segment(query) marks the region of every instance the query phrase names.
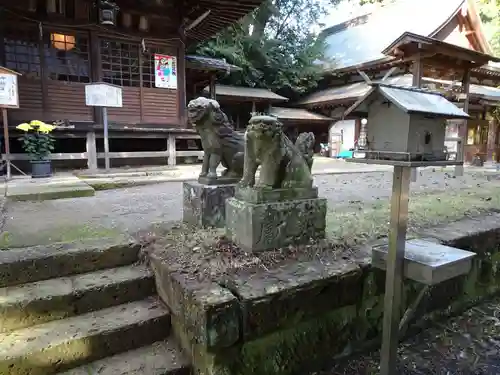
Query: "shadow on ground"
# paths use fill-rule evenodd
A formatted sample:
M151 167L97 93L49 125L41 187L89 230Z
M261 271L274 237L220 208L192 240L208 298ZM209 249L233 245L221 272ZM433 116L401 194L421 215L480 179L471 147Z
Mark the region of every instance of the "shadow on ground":
M462 314L443 323L435 323L433 327L406 341L399 348L400 363L397 373L403 375L409 374L416 375L495 375L500 374L500 297L492 301L471 309ZM342 360L330 370L310 375L371 375L379 374L379 351Z

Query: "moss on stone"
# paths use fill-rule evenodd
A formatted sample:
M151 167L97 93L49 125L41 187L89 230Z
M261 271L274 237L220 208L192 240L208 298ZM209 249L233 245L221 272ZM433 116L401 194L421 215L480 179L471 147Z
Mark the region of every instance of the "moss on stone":
M36 193L32 193L15 195L7 195L7 199L11 201L36 201L51 200L69 198L90 197L95 195L95 190L90 188L84 189L79 188L72 190L52 191L48 191Z
M4 231L0 237L0 249L40 245L44 245L59 242L68 242L85 239L112 238L117 238L123 236L123 233L117 229L112 229L99 226L83 225L69 225L50 229L46 231L30 232L21 228L17 231Z
M161 183L162 181L156 180L158 181L112 181L106 182L92 181L92 179L86 179L85 182L97 191L113 190L114 189L126 188L142 186Z
M237 357L229 357L221 353L215 362L222 368L229 370L232 375L274 374L291 375L314 366L325 359L325 348L330 353L339 353L350 344L352 333L351 329L356 318L356 306L347 306L322 316L301 323L292 328L286 329L243 344L239 349Z

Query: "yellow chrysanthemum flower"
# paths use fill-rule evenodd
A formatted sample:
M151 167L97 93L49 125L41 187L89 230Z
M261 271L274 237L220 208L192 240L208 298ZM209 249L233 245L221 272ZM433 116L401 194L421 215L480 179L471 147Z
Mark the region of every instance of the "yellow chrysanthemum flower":
M31 126L34 127L39 127L45 125L45 123L41 121L37 120L32 120L30 123Z
M24 123L20 124L15 128L26 132L33 129L31 125L27 123Z
M55 126L49 124L43 123L40 125L39 126L39 131L43 133L48 133L52 131L55 127Z

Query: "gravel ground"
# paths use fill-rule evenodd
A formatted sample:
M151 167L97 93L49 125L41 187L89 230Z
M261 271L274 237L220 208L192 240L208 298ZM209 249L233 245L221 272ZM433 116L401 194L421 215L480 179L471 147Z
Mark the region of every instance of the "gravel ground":
M471 309L462 314L443 323L438 323L433 327L410 339L401 344L399 348L399 368L397 373L403 375L409 374L416 375L496 375L500 373L500 299L497 299ZM379 352L374 352L342 361L330 370L310 375L374 375L379 373Z
M67 231L67 236L60 240L72 240L81 235L82 227L97 228L107 228L103 231L129 232L133 233L149 227L152 223L179 220L182 216L182 182L170 182L161 184L97 192L94 197L64 199L39 202L11 202L6 205L6 218L3 230L7 233L28 236L57 229L59 233ZM319 188L320 195L327 198L330 206L382 200L387 200L391 193L392 173L387 172L344 174L315 176L315 182ZM453 178L451 174L439 170L425 169L411 187L412 194L435 191L463 189L488 184L499 184L497 179L490 180L482 173L469 173L459 178Z

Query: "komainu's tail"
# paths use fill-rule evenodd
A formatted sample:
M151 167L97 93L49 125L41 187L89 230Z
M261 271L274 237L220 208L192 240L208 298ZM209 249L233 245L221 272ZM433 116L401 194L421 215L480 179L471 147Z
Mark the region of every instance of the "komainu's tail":
M311 132L305 132L298 135L295 145L304 157L308 165L310 170L312 169L314 151L315 139L315 135Z

